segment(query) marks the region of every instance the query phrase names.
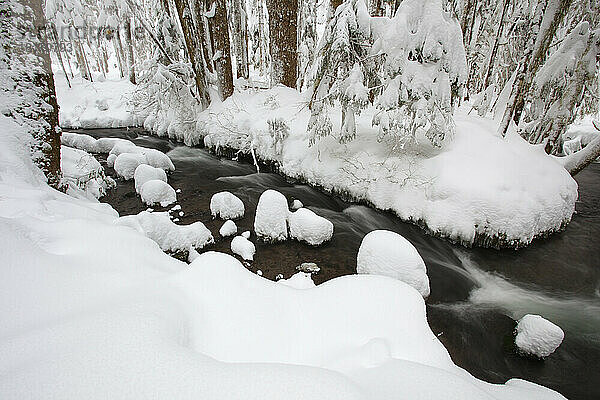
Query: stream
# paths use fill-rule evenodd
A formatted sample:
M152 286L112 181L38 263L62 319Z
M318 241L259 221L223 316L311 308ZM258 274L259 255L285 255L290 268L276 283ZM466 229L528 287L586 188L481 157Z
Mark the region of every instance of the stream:
M376 229L387 229L401 234L416 247L426 263L432 294L427 300L427 317L431 328L447 348L455 363L479 378L493 383L503 383L509 378L518 377L555 389L570 399L600 399L600 256L600 163L592 164L576 177L580 187L576 214L566 230L519 250L468 249L431 236L418 227L401 221L393 214L350 203L302 184L297 184L273 173L257 173L253 165L214 156L205 149L188 147L168 139L149 136L139 129L96 129L75 131L97 137L117 137L129 139L138 145L157 149L167 153L177 168L168 178L170 186L180 190L178 201L184 214L178 223L187 224L201 220L211 231L217 243L209 249L230 253L230 239L223 240L217 233L223 221L212 219L209 206L212 194L225 190L232 192L245 202L246 213L243 219L236 221L238 232L253 230L254 215L259 196L265 189L277 189L290 200L299 199L310 209L334 223L334 237L329 243L316 248L294 241L272 244L256 243L255 261L247 267L253 271L261 270L264 277L274 280L279 273L287 278L296 272L295 267L304 262L316 262L322 270L312 277L317 284L339 276L355 273L358 248L365 234ZM527 313L539 314L559 325L565 332L565 339L557 351L543 361L517 355L514 340L515 320ZM133 181L117 180L118 185L100 200L111 205L122 215L134 214L147 209L135 192ZM114 171L106 166L106 154L99 157L108 174L114 176Z

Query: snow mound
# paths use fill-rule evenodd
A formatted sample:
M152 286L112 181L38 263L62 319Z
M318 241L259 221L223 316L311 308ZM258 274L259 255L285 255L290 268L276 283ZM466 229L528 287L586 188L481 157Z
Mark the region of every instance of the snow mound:
M137 193L139 193L142 186L147 182L151 180L160 180L167 183L167 176L164 170L160 168L156 168L146 164L141 164L135 169L134 174L135 188Z
M301 208L290 214L288 218L289 224L290 237L307 243L314 246L319 245L331 239L332 238L334 226L330 221L318 215L312 211L306 208Z
M231 243L231 249L233 253L238 255L245 260L252 261L255 253L256 252L255 245L246 238L242 236L236 236Z
M245 211L244 204L241 199L229 192L225 191L214 194L211 198L210 208L213 218L217 216L222 219L235 219L243 217Z
M117 157L115 154L109 154L107 158L107 165L112 168L114 168L114 163Z
M426 271L426 267L422 258L414 246L402 236L394 232L383 230L376 230L369 233L363 238L358 252L357 261L357 272L360 274L374 274L387 276L405 282L417 290L423 297L427 297L430 293L429 280Z
M97 150L96 139L88 135L84 134L79 134L71 132L62 132L61 137L61 144L78 149L83 150L90 153L94 153L98 152Z
M175 167L171 159L164 153L159 150L139 147L137 149L142 152L146 156L147 164L156 168L160 168L166 171L174 171Z
M86 198L93 199L97 199L105 195L108 189L116 185L112 178L105 176L104 170L98 161L91 155L85 151L69 147L63 145L61 148L61 168L63 175L63 182L68 185L67 193L75 197L79 197L79 193L83 193Z
M124 153L119 155L118 155L114 162L114 169L117 175L127 180L133 179L136 168L140 165L146 163L146 158L143 154L129 153Z
M101 138L96 140L96 149L98 153L110 153L113 148L118 144L136 146L134 143L129 140L125 139L117 138Z
M313 288L316 286L312 280L311 273L302 272L298 272L287 279L281 279L276 282L296 289L308 289Z
M287 218L289 213L287 200L283 194L275 190L269 189L261 194L257 207L254 224L254 229L257 236L263 240L270 242L282 241L287 239L288 235L287 224Z
M136 215L125 216L118 219L115 223L119 225L131 227L157 243L162 250L174 252L179 251L188 251L190 247L200 249L214 242L213 236L203 223L198 222L188 225L177 225L171 221L167 212L151 213L147 211L143 211Z
M245 231L241 233L241 236L246 237L244 238L249 239L251 235L250 231Z
M302 202L300 200L296 199L294 199L292 203L291 208L294 212L295 211L303 207L304 206Z
M158 180L149 180L142 185L139 192L142 200L146 205L152 206L155 204L160 204L163 208L177 201L176 192L169 184L162 180Z
M237 233L237 227L235 223L231 220L228 220L224 222L219 231L219 234L223 237L228 237L233 235Z
M543 358L548 356L554 352L560 345L564 338L564 332L560 327L538 315L527 314L519 320L516 329L517 334L515 340L516 345L522 352Z

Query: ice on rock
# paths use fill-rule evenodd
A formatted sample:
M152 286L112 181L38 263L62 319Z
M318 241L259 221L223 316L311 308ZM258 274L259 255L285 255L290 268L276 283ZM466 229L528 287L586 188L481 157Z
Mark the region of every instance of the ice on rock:
M167 176L164 170L159 168L156 168L146 164L140 164L135 170L134 174L135 188L137 193L139 193L142 186L147 182L151 180L160 180L167 183Z
M289 221L290 237L302 241L314 246L319 245L331 239L334 227L330 221L318 215L312 211L306 208L301 208L289 215Z
M295 211L303 207L303 203L299 200L298 199L294 199L292 203L291 208L294 212Z
M114 169L117 174L126 180L133 179L136 168L141 164L146 163L146 159L144 155L140 154L128 153L124 153L119 155L118 155L114 162Z
M283 194L271 189L269 189L261 194L257 207L254 224L254 229L257 236L265 241L274 242L286 240L288 236L287 225L287 218L289 213L287 200Z
M142 185L139 191L142 201L146 204L151 206L155 204L160 204L163 208L177 201L175 190L167 183L161 180L149 180Z
M224 222L219 231L220 235L223 237L228 237L233 235L237 233L237 228L236 223L231 220L228 220Z
M542 358L550 355L557 349L564 339L564 332L560 327L549 321L539 315L527 314L518 321L516 330L517 334L515 340L516 345L522 352Z
M84 134L79 134L71 132L62 132L61 137L61 143L64 145L88 152L93 153L98 152L97 149L96 139L88 135Z
M416 289L423 297L427 297L430 293L429 281L424 261L414 246L402 236L394 232L383 230L376 230L367 234L363 239L358 252L357 261L357 272L360 274L374 274L387 276L404 282Z
M298 272L287 279L281 279L277 280L278 283L297 289L308 289L313 288L316 286L312 280L311 273L302 272Z
M152 213L143 211L136 215L125 216L117 219L116 224L133 228L158 244L163 251L189 251L190 247L200 249L215 242L211 233L202 222L198 222L188 225L178 225L171 221L167 212Z
M218 217L222 219L235 219L243 217L245 210L244 205L241 199L229 192L225 191L214 194L211 199L210 204L211 213L213 217Z
M253 261L253 258L256 251L255 249L255 245L243 236L236 236L231 243L231 249L233 253L238 255L245 260L249 261Z

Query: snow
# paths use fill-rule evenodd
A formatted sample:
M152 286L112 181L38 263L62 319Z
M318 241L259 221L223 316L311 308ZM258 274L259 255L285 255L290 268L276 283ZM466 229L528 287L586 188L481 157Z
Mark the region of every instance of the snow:
M189 225L177 225L171 221L167 212L151 212L143 211L136 215L124 216L115 221L116 225L129 227L134 229L157 243L163 251L186 251L191 247L200 249L215 242L210 231L199 221Z
M360 246L357 257L357 272L360 274L373 274L387 276L401 281L406 283L418 291L423 297L427 297L430 293L429 280L427 275L425 263L416 249L410 242L400 235L394 232L383 230L376 230L367 234L363 239Z
M242 232L241 236L242 236L247 239L249 239L251 234L250 231L246 231Z
M303 203L299 200L298 199L294 199L291 206L291 210L295 211L303 207L304 207Z
M290 214L288 218L290 237L309 244L315 246L319 245L331 239L333 235L334 226L330 221L318 215L312 211L306 208L301 208Z
M286 240L288 236L287 219L289 213L287 200L283 194L275 190L269 189L261 193L256 210L254 225L254 229L257 236L265 241L272 242L282 241Z
M214 194L211 198L210 207L213 218L218 217L222 219L237 219L243 217L245 212L244 203L236 196L229 192L225 191Z
M145 182L141 187L139 193L143 202L151 207L156 204L160 204L163 208L176 202L177 200L176 192L169 184L162 180L155 179Z
M79 134L71 132L62 132L61 139L61 144L78 149L83 150L90 153L94 153L98 152L96 145L96 139L88 135L84 134Z
M553 353L560 345L564 338L564 332L560 327L538 315L527 314L520 319L517 324L515 342L517 346L522 352L540 357L541 358L546 357Z
M236 254L243 258L244 260L253 261L253 258L256 251L254 244L246 238L242 236L237 236L232 239L231 245L231 251Z
M112 178L105 176L103 167L100 164L94 157L85 151L65 146L61 146L61 168L63 175L63 183L67 183L67 193L76 197L82 192L87 198L94 199L98 199L107 193L108 189L116 185Z
M237 227L235 223L231 220L226 220L223 224L220 229L219 232L222 237L228 237L233 235L237 233Z
M287 279L281 279L276 282L296 289L307 289L314 288L315 286L310 273L302 272L298 272Z
M167 183L167 176L164 170L160 168L156 168L146 164L141 164L134 170L134 179L136 192L139 193L142 186L147 182L151 180L160 180Z
M122 153L115 158L114 165L114 169L117 175L121 177L126 180L133 179L135 171L139 165L146 163L146 158L143 154L131 153Z

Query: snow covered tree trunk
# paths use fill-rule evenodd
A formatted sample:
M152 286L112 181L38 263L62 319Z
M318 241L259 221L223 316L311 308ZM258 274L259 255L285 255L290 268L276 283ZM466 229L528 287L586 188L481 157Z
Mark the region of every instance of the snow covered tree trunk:
M68 84L69 88L71 88L71 83L64 65L62 54L62 50L54 24L51 24L48 28L51 32L52 37L53 37L56 49L56 53L60 64Z
M224 100L233 94L233 82L229 34L226 4L225 0L215 0L215 9L214 16L210 19L211 35L213 42L214 58L217 75L219 90L222 100Z
M272 84L281 84L296 89L297 77L297 22L298 0L267 0L267 7L269 15L269 31L271 62L271 80Z
M27 128L33 138L31 145L32 158L45 174L50 186L59 188L61 180L60 159L60 129L58 123L58 105L56 99L54 82L51 66L45 18L43 12L41 0L5 0L0 3L0 43L2 47L0 54L0 109L4 115L11 117L19 124Z
M131 17L127 16L124 22L124 30L127 53L128 76L131 83L136 84L135 62L134 58L133 41L131 29Z
M88 80L92 80L90 71L89 70L86 59L83 47L79 38L74 39L74 46L75 54L80 72L83 79Z
M600 134L594 140L581 150L574 153L565 157L562 161L565 168L573 177L582 170L588 165L595 161L600 155Z
M493 69L495 62L496 56L498 52L499 43L502 36L504 25L505 16L507 12L508 8L510 4L510 0L504 0L504 4L502 10L502 12L497 30L494 40L494 42L488 63L487 68L484 79L483 87L484 91L489 85L489 82L492 75Z
M232 0L232 33L235 51L236 63L236 74L237 78L249 78L248 61L248 37L247 18L245 4L245 0Z
M122 79L125 75L126 66L125 65L126 63L123 50L123 46L120 34L119 28L116 28L114 34L113 41L113 45L115 49L115 53L116 53L119 66L120 75Z

